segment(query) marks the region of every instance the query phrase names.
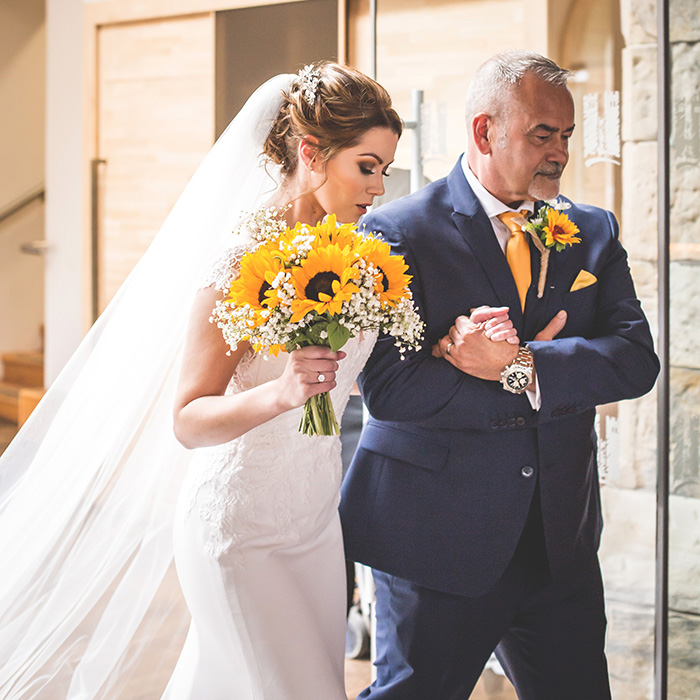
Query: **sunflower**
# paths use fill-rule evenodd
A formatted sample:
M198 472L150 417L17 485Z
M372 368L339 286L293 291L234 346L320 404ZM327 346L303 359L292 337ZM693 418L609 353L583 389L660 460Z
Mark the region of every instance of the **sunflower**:
M353 294L361 291L353 282L359 271L353 267L354 255L349 248L341 248L337 243L319 248L315 248L309 252L308 256L292 269L291 276L296 292L296 297L292 302L292 322L296 323L312 310L320 314L327 312L337 314L341 312L343 302L349 300Z
M336 215L332 214L327 217L325 222L316 226L314 229L317 237L318 245L325 246L333 244L337 244L340 248L348 247L352 250L362 240L362 236L358 234L354 223L337 224Z
M578 228L568 217L568 216L551 207L547 213L547 223L543 229L544 235L544 242L547 247L552 247L556 246L558 250L562 250L565 246L580 242L581 239L574 235L580 232Z
M409 269L402 256L392 256L389 244L375 238L367 237L358 248L358 254L376 269L375 288L383 305L395 307L400 300L408 296L408 286L412 278L404 273Z
M279 250L288 252L300 249L298 236L309 236L308 248L321 248L336 244L342 249L347 247L352 249L362 240L362 236L356 231L356 224L337 224L336 215L329 215L325 222L312 226L298 222L293 228L288 228L279 239Z
M272 247L264 244L251 253L247 253L241 260L239 278L232 282L227 299L232 305L241 307L247 305L254 311L256 324L262 321L261 312L277 307L279 300L277 290L272 285L279 272L284 271L284 264L280 257L273 254Z

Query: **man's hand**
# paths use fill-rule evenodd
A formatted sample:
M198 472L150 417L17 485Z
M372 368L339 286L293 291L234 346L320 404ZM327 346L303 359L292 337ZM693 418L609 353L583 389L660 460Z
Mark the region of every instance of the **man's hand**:
M563 328L565 326L567 318L567 312L564 310L560 310L551 320L544 329L539 332L533 339L535 341L549 341L554 339Z
M442 357L462 371L478 378L494 381L500 380L500 373L505 366L514 360L517 354L519 342L511 323L507 318L507 306L495 309L490 307L480 307L472 312L471 316L461 316L457 318L448 335L441 339L433 350L433 356ZM504 324L510 326L505 329Z

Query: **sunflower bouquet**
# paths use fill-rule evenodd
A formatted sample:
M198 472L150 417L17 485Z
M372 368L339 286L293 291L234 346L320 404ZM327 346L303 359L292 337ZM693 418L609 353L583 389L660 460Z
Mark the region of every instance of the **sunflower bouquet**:
M407 348L419 349L423 326L412 301L406 264L401 256L390 255L390 246L373 234L362 235L354 224L338 224L333 214L316 226L299 223L289 229L274 209L263 209L254 215L251 226L253 241L240 260L240 275L232 282L225 298L217 304L211 319L219 326L228 345L234 350L243 341L249 342L255 351L273 354L312 345L322 345L337 351L363 330L373 330L393 336L402 356ZM329 394L325 392L306 400L299 430L306 435L339 435L339 427Z

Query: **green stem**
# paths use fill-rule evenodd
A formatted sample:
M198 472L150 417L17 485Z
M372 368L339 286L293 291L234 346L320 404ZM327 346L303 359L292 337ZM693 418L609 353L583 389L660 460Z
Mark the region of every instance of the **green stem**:
M306 435L340 435L340 430L329 393L325 392L308 399L305 404L299 430Z

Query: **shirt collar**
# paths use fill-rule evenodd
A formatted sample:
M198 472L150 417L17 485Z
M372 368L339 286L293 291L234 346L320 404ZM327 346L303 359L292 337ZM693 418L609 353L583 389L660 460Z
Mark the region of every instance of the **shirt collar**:
M521 211L524 209L531 213L534 211L534 201L523 201L518 210L513 210L499 200L486 189L471 170L467 162L466 152L461 159L461 165L467 181L485 212L490 219L497 217L501 213L512 211Z

